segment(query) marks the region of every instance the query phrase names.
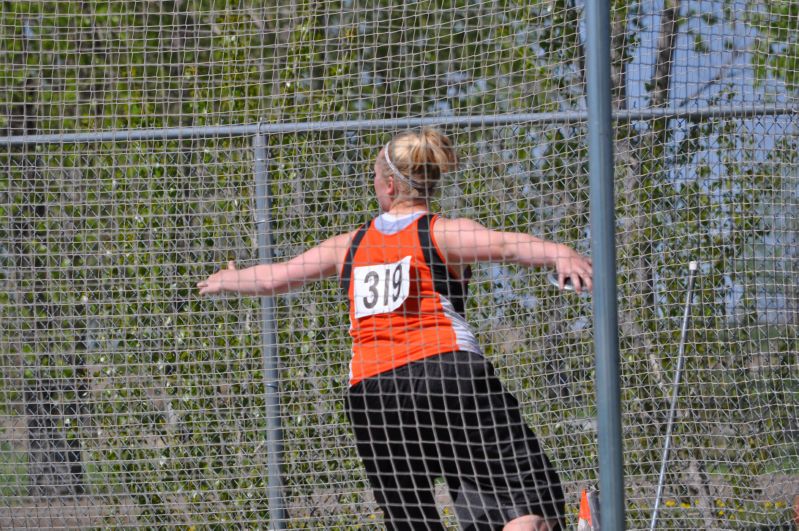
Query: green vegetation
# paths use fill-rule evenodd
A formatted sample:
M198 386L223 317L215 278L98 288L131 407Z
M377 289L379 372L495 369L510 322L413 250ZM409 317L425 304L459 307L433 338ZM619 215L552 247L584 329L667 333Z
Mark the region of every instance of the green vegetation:
M30 419L31 397L50 405L58 440L80 449L84 487L104 505L134 507L138 526L265 526L268 521L260 307L256 299L198 299L193 284L232 258L247 266L257 260L252 149L247 137L196 140L37 145L0 152L0 353L0 419ZM0 130L9 135L140 128L577 110L584 104L584 57L579 36L581 15L571 2L378 1L272 2L205 0L144 1L0 2ZM647 525L660 461L689 260L701 261L662 523L675 528L774 526L790 522L788 489L797 485L797 221L797 140L794 123L732 119L691 122L661 121L615 124L620 326L629 517L634 528ZM574 511L577 489L597 480L591 300L555 294L536 272L484 265L477 267L469 314L486 349L563 474ZM293 528L370 528L377 519L341 404L349 361L346 308L333 280L276 299L285 449L285 500ZM445 185L439 204L448 214L470 216L492 227L527 231L589 250L587 145L584 124L527 124L449 129L461 153L462 170ZM372 159L391 130L272 135L268 142L275 259L292 256L319 240L355 227L378 209L369 192ZM27 492L42 465L15 434L0 441L0 492L9 505ZM642 29L624 2L614 2L614 53L614 65L621 68L634 57ZM775 1L769 25L749 21L792 50L788 29L797 16ZM764 78L793 64L789 53L773 53L759 63ZM709 103L728 106L739 95L731 86ZM719 26L730 20L695 14L690 16ZM795 70L783 76L793 91Z

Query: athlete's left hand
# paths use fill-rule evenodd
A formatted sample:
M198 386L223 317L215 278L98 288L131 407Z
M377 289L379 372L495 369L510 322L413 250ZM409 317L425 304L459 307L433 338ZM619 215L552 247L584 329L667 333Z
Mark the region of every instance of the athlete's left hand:
M591 260L571 249L571 253L565 253L556 259L555 264L558 276L558 280L560 289L564 289L567 279L569 279L577 292L587 291L588 292L592 291L592 279L593 273Z

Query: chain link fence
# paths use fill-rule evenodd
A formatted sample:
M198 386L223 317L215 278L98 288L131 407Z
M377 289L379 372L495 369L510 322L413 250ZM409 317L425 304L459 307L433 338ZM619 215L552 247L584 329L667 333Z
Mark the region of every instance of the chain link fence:
M354 229L378 211L371 189L373 158L394 132L423 123L438 125L454 138L461 168L446 181L436 207L449 217L468 216L494 229L521 231L564 242L590 255L583 2L348 1L114 1L15 1L0 3L0 318L0 528L106 527L218 527L340 529L379 527L383 518L373 499L342 408L350 353L346 303L333 279L270 300L198 297L194 284L233 258L243 265L292 257L324 238ZM649 527L674 391L677 398L658 529L793 528L793 496L799 493L798 263L797 11L791 2L668 1L614 3L611 12L620 341L627 527ZM569 524L576 524L579 490L596 484L597 470L591 299L558 292L546 284L545 272L487 263L476 268L467 315L481 342L565 481ZM699 262L678 385L674 386L690 261ZM440 512L449 526L457 526L444 484L440 484Z

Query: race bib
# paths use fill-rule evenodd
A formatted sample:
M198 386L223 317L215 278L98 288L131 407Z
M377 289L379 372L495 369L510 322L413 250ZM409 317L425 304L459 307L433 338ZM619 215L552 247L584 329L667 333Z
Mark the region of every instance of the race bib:
M411 256L408 256L395 263L356 267L353 273L355 313L355 318L390 312L401 306L409 295L410 279L410 268Z

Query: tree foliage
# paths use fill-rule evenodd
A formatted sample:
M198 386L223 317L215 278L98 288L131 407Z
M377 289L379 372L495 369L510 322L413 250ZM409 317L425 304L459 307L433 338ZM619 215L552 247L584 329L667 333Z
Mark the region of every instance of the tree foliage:
M36 145L0 153L0 243L3 289L0 301L3 414L23 415L26 388L67 406L55 412L66 441L77 441L85 464L82 482L108 506L134 507L138 525L257 525L270 519L265 493L264 416L260 307L254 299L199 300L193 284L232 257L247 265L256 260L252 150L246 137L194 140ZM118 1L3 2L0 6L0 128L9 135L115 129L582 110L585 106L582 11L578 2L448 1L381 2ZM663 515L667 526L692 528L784 523L786 511L763 508L759 482L780 468L796 475L796 263L796 124L767 119L673 120L615 124L617 244L626 464L631 522L645 525L659 465L689 260L701 263L667 493L678 505ZM560 468L570 493L596 479L590 300L553 296L537 273L488 264L477 268L469 314L486 349ZM285 499L293 527L318 528L373 523L374 508L349 435L341 401L349 356L346 309L332 280L277 299L285 448ZM471 216L492 227L524 231L567 242L589 253L587 154L585 124L525 123L513 126L450 128L462 158L461 171L445 187L437 205L450 214ZM271 135L268 142L275 259L289 258L321 239L357 226L378 209L369 193L371 161L391 130ZM627 68L640 51L644 28L639 13L628 2L613 2L613 99L619 111L629 106ZM773 2L757 26L765 39L784 44L754 62L795 88L790 27L797 17L787 2ZM673 50L660 49L657 76L647 85L650 105L667 107L675 79ZM699 17L667 1L672 23L659 41L675 47L677 33ZM742 95L728 86L707 103L723 107Z

